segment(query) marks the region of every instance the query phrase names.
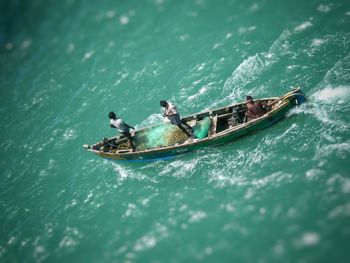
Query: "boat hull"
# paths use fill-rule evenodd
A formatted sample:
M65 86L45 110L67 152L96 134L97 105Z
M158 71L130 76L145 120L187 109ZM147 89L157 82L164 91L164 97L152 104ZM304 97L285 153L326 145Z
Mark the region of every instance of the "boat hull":
M138 152L131 152L123 153L121 154L90 150L94 153L103 158L112 160L135 161L146 161L163 160L168 159L180 154L197 150L205 147L216 146L233 142L241 137L265 128L272 125L285 117L287 112L293 107L306 101L306 96L299 90L288 95L286 99L280 101L279 105L269 112L261 117L246 123L241 124L235 127L227 129L212 136L209 136L201 140L195 140L189 143L185 143L180 145L147 150Z

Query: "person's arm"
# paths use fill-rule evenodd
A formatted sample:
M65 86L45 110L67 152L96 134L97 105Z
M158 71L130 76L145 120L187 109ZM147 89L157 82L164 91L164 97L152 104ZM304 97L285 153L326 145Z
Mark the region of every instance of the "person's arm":
M110 127L112 128L116 128L118 127L113 124L115 124L113 119L112 121L111 119L110 123Z
M165 108L163 114L164 117L167 117L171 115L171 110L170 108L170 112L168 108Z
M131 126L124 122L124 123L127 127L132 129L135 130L135 128Z
M270 111L271 110L271 106L267 103L269 102L264 101L262 103L261 101L262 108L266 110L266 111Z
M166 108L166 112L167 114L165 115L170 116L178 114L177 110L175 105L172 104L167 107L169 108Z

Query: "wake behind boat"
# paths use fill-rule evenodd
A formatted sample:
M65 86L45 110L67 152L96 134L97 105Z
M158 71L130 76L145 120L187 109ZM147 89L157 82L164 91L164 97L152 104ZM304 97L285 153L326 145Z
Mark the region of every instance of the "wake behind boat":
M280 97L259 99L260 102L268 106L268 111L263 116L250 120L246 117L247 107L244 102L212 110L208 110L181 118L194 130L195 135L195 139L188 139L186 135L176 126L166 123L149 127L136 131L132 139L136 150L132 150L128 141L124 136L113 137L91 145L83 145L87 150L101 157L114 160L140 161L144 160L147 161L164 159L184 153L196 150L204 147L225 144L233 141L238 138L258 130L269 126L282 119L291 108L307 101L306 95L302 91L298 88Z

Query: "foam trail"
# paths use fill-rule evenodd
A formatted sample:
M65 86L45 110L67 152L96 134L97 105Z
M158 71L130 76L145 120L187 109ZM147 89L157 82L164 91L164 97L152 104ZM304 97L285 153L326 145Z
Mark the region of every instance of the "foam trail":
M350 76L350 53L348 53L346 57L336 62L332 68L328 70L321 82L314 87L311 91L311 95L310 97L312 101L320 102L325 103L333 103L342 104L349 101L350 95L350 86L348 85Z
M261 52L263 53L258 53L253 56L249 57L242 62L233 72L231 76L227 79L224 85L223 92L226 98L219 100L212 104L212 107L216 107L220 104L227 103L231 103L234 101L241 101L247 92L245 86L255 81L260 78L263 73L270 69L273 65L279 61L279 57L275 54L270 52ZM230 95L226 95L229 91Z
M225 98L214 103L213 103L212 107L216 107L219 105L234 101L241 101L247 92L245 86L256 81L267 71L272 68L272 66L280 61L281 56L287 55L291 53L290 51L288 39L291 37L292 33L288 30L284 30L274 42L269 49L269 51L267 52L258 53L253 56L247 58L235 69L230 77L226 81L223 89ZM231 94L227 95L228 91Z
M348 100L350 97L350 86L345 86L333 87L329 86L325 88L316 92L311 96L312 100L325 102L328 103L338 102L339 104L344 102L344 100Z
M269 50L270 53L274 53L279 55L279 56L288 54L290 53L289 49L290 50L288 39L291 37L292 33L288 30L284 30L281 34L275 41L271 46Z
M321 81L321 84L325 84L331 85L333 83L349 83L350 75L350 53L348 53L347 56L340 60L336 62L336 64L328 71L327 72L323 80L323 83Z
M269 52L262 52L264 53L259 53L253 56L248 58L241 63L233 72L231 77L225 82L224 87L224 91L231 90L234 85L235 86L241 87L257 79L259 75L260 75L265 71L269 69L275 63L280 59L274 54Z

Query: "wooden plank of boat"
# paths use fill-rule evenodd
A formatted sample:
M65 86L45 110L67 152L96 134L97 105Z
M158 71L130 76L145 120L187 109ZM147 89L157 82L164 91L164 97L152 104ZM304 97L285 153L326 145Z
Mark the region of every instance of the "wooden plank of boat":
M306 95L298 88L280 97L264 98L259 100L268 104L271 108L267 113L260 117L252 120L248 122L244 122L246 107L244 102L220 108L214 110L210 110L187 116L183 118L190 126L199 125L206 118L210 118L211 122L211 126L205 138L201 139L194 139L185 141L180 129L175 126L171 126L165 127L165 124L157 125L145 128L137 131L134 138L140 140L139 144L136 144L136 151L132 151L125 137L115 137L105 140L108 142L101 142L91 145L84 145L83 147L100 157L115 160L121 160L136 161L165 159L183 153L196 150L203 147L227 143L252 132L270 126L284 117L288 110L297 105L304 103L307 99ZM157 129L166 132L160 135L169 137L171 133L171 142L167 141L161 143L157 146L147 144L149 135ZM229 125L229 120L233 119L233 110L236 113L234 122ZM174 140L173 136L178 136Z

